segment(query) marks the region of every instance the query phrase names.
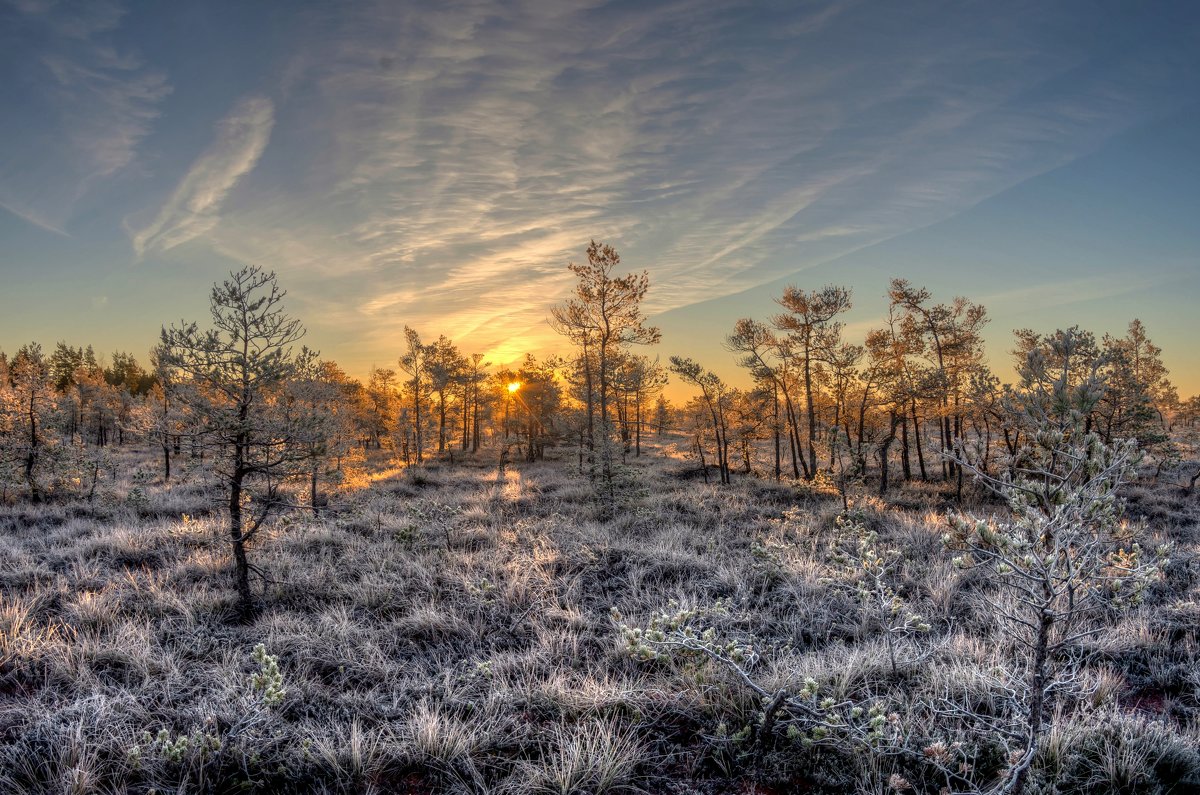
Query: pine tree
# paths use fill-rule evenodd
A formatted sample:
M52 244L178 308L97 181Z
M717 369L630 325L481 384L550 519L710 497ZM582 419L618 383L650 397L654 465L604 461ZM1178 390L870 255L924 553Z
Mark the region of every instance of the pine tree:
M249 579L248 547L272 511L284 504L278 488L287 478L301 472L308 455L301 430L281 405L283 387L305 364L291 348L306 332L300 322L283 312L282 301L286 294L277 284L276 275L253 266L241 269L211 290L210 306L213 329L202 330L193 322L162 329L162 363L173 372L174 399L188 406L197 424L190 432L208 449L213 469L225 491L229 539L234 560L239 616L249 618L255 610ZM251 491L255 492L254 508L249 510Z
M20 348L8 365L9 383L0 384L0 458L10 477L17 479L24 484L33 503L42 502L46 496L45 478L54 468L54 457L58 443L58 435L51 433L57 406L49 363L38 344L32 343Z
M553 307L551 326L581 347L580 361L584 369L588 407L589 446L600 453L600 491L607 511L615 499L613 469L615 454L613 440L614 428L610 414L613 365L623 347L633 344L655 344L661 339L659 329L647 325L641 307L650 286L647 272L614 276L613 272L621 258L614 248L593 240L587 248L587 264L569 264L569 269L579 278L573 296L564 305ZM593 417L593 392L599 400L598 432Z
M1136 440L1114 440L1107 445L1098 433L1087 429L1087 418L1105 394L1106 383L1097 361L1080 355L1074 331L1068 330L1048 339L1049 356L1039 346L1030 351L1020 372L1021 384L1006 395L1004 410L1011 425L1022 429L1024 441L1000 476L990 475L960 445L956 462L1006 499L1012 516L1002 520L953 516L947 542L965 553L955 561L961 566L981 569L1014 599L997 601L997 610L1007 626L1020 675L1009 684L1013 710L1003 731L1003 740L1014 743L1002 792L1021 794L1057 701L1077 683L1080 655L1075 652L1078 642L1103 630L1102 615L1113 608L1135 604L1158 568L1141 550L1121 520L1123 505L1118 489L1132 477L1139 456Z

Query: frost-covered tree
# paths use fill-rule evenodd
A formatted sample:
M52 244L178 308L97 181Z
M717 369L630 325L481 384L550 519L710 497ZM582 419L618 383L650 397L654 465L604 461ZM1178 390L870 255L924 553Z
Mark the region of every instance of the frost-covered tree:
M59 440L57 434L51 432L57 408L49 363L39 344L31 343L20 348L8 365L8 381L0 385L0 463L8 477L24 483L31 502L42 502L46 495L46 479L53 466L54 454Z
M1011 753L1002 792L1019 793L1024 789L1056 702L1079 684L1080 668L1079 641L1104 630L1104 613L1139 601L1144 587L1157 572L1156 564L1141 550L1123 519L1119 487L1132 477L1139 454L1135 440L1114 440L1110 445L1087 427L1087 419L1103 396L1106 384L1096 359L1079 355L1076 334L1070 329L1048 339L1048 353L1039 346L1030 351L1020 373L1022 382L1003 398L1010 424L1023 430L1023 440L1000 475L989 474L960 446L957 463L1007 500L1011 513L1000 518L952 516L947 542L963 552L955 561L961 566L981 569L1011 597L997 600L997 609L1013 645L1017 674L1007 685L1013 710L997 728Z
M667 374L657 358L653 360L646 356L627 353L619 357L614 368L614 392L617 399L617 413L620 421L621 433L625 453L633 452L640 457L642 435L648 401L659 393L667 384Z
M272 510L283 504L278 487L301 470L308 457L303 435L283 409L283 387L304 364L291 347L306 333L300 322L284 313L282 302L286 293L278 286L275 274L252 266L241 269L212 289L210 300L212 328L202 331L195 321L162 329L161 363L173 373L168 383L175 384L174 399L188 406L196 424L190 432L208 449L212 469L224 490L240 616L249 617L255 608L249 580L248 548Z
M296 374L286 383L284 407L288 426L294 429L295 441L307 459L305 466L308 483L308 506L314 515L318 515L321 507L327 500L321 492L322 478L341 478L342 463L353 447L355 404L350 382L344 372L333 361L321 361L305 348L300 355Z
M772 397L772 427L775 461L775 479L780 480L782 465L782 436L785 432L793 477L799 479L802 467L808 473L808 463L802 454L803 446L799 433L800 426L791 389L794 382L794 358L792 345L769 326L749 318L743 318L736 321L733 333L726 336L725 347L739 356L737 364L748 369L756 383L770 385Z
M419 334L415 329L405 326L406 351L399 360L399 367L412 377L406 384L411 402L415 459L418 464L423 462L424 435L423 431L422 408L429 391L428 365L429 347L422 343Z
M580 346L580 363L584 373L589 422L589 441L592 448L599 449L601 492L609 505L614 497L613 467L615 456L612 441L614 427L611 421L613 367L621 351L628 345L658 343L660 330L647 324L641 307L649 288L649 278L646 272L614 276L613 272L620 262L620 256L613 247L592 240L587 248L587 264L569 264L569 268L578 278L573 297L564 304L553 308L551 322L553 328ZM593 409L592 394L598 397L599 433L592 420Z
M1116 438L1136 438L1142 450L1152 457L1160 467L1178 458L1178 450L1170 438L1167 407L1178 403L1178 396L1168 377L1169 373L1161 358L1161 349L1151 341L1143 323L1135 318L1129 325L1125 337L1104 336L1102 350L1106 359L1109 387L1097 410L1099 424L1106 441Z
M817 290L805 291L789 285L777 301L785 311L774 318L774 327L786 333L790 342L789 353L796 358L802 377L807 417L807 465L805 471L806 478L814 478L817 473L817 451L818 422L816 417L818 382L823 364L828 362L840 344L842 323L834 319L851 308L851 289L840 286L828 285Z
M390 445L397 418L400 399L400 388L395 370L388 368L373 368L364 391L364 399L359 418L360 430L363 437L364 449L369 446L381 450L386 444Z
M438 339L426 346L424 365L431 394L436 395L436 407L438 426L438 454L446 452L448 435L447 431L452 397L467 367L467 361L450 339L441 334Z
M904 338L913 341L913 348L924 352L930 366L925 372L923 390L937 401L940 450L942 457L943 480L956 479L961 496L963 472L952 455L955 443L965 435L965 415L966 393L972 375L983 363L982 330L988 321L986 308L958 296L949 304L931 304L932 296L928 289L914 287L902 279L893 279L889 293L892 310L900 312L900 324Z
M730 483L728 412L732 395L727 385L717 375L689 357L670 356L670 370L684 382L701 389L701 398L711 420L719 470L722 484Z

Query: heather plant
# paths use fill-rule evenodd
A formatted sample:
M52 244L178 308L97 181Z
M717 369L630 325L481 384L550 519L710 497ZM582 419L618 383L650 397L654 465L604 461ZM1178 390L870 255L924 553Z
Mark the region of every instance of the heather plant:
M255 645L252 656L254 661L259 665L259 670L252 675L249 680L249 688L252 695L258 702L267 707L276 706L282 702L286 692L277 657L268 653L264 644Z
M898 651L902 644L910 644L917 638L930 632L931 626L924 617L912 611L893 586L903 559L899 550L881 542L877 533L868 528L859 514L847 511L834 519L840 540L833 547L831 562L841 570L841 576L829 583L843 586L852 591L858 602L862 616L868 625L879 628L886 642L891 671L894 677L898 672Z
M189 733L173 734L168 728L163 728L154 734L147 730L142 733L140 742L130 747L128 755L129 762L135 770L165 763L177 767L186 764L201 771L211 756L221 751L223 742L216 734L198 729Z
M629 625L616 609L611 613L629 655L640 662L673 660L709 662L733 676L735 683L750 693L759 705L753 719L730 736L724 721L717 728L717 739L730 739L736 744L758 753L777 740L777 730L788 740L806 748L818 745L841 749L852 747L883 754L893 753L902 733L900 715L888 712L882 700L870 698L839 698L813 677L805 677L799 685L768 689L755 674L762 660L760 652L750 642L722 637L715 627L703 625L713 617L728 614L729 606L719 601L709 608L682 608L675 604L653 615L645 626Z

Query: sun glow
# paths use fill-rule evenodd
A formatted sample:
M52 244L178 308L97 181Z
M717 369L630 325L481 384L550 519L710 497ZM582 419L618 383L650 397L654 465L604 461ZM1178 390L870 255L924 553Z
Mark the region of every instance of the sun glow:
M507 390L511 393L515 393L519 390L521 386L521 382L512 382L507 385Z

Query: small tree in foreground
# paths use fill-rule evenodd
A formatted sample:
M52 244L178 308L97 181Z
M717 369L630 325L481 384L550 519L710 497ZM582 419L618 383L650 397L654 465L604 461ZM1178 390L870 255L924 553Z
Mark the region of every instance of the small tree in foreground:
M1019 794L1024 789L1056 701L1077 688L1081 681L1080 641L1104 630L1103 614L1139 602L1142 591L1159 570L1157 564L1146 559L1122 518L1123 504L1117 489L1132 477L1138 459L1137 442L1117 440L1108 445L1086 427L1086 419L1105 391L1096 362L1082 378L1073 368L1079 368L1075 336L1069 330L1054 338L1052 356L1034 349L1022 367L1020 388L1007 393L1004 404L1009 421L1023 430L1026 443L1017 450L1000 478L987 474L979 463L960 453L956 461L1008 501L1012 517L1002 520L952 516L947 542L965 553L954 560L961 566L982 569L1013 598L998 600L997 610L1010 629L1021 675L1011 685L1014 711L1007 723L998 727L1010 754L1001 792Z
M309 456L298 428L280 405L281 389L303 364L291 348L306 332L300 322L284 314L281 303L286 293L279 288L274 273L247 266L213 288L210 299L213 328L202 332L194 322L162 329L162 363L177 372L176 400L189 406L197 424L192 433L212 452L212 467L226 491L229 535L234 561L239 613L244 619L254 613L246 549L280 499L278 489L282 481L296 473ZM249 510L251 487L259 493L255 510Z

